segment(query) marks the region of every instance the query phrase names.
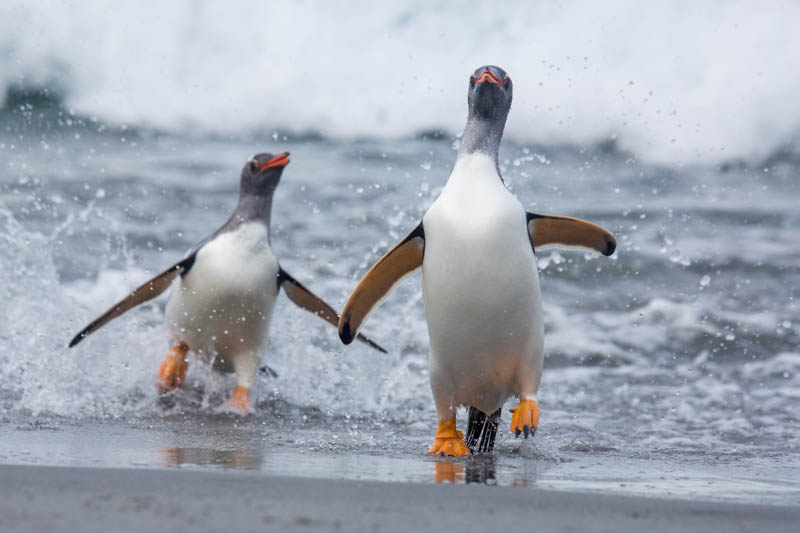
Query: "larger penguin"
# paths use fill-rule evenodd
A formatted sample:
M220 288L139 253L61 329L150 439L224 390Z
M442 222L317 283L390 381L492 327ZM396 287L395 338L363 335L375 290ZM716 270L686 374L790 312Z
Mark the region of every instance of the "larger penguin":
M183 384L188 366L187 357L189 350L214 362L215 369L235 372L236 386L227 406L243 415L251 412L250 391L256 374L259 368L273 310L280 288L300 307L318 315L334 326L338 324L338 315L332 308L281 268L270 246L270 222L273 195L282 175L283 169L291 161L288 152L276 156L266 153L255 155L246 163L241 173L239 201L233 214L226 223L192 250L182 259L139 287L77 334L68 345L73 347L90 334L130 309L159 295L175 282L166 309L166 320L173 338L173 344L160 366L157 384L162 393ZM361 335L360 340L381 351L381 347Z
M498 149L512 100L512 81L503 69L493 65L478 68L469 79L468 101L469 111L458 156L446 186L422 219L421 223L371 268L352 293L341 314L338 331L343 342L348 345L371 312L401 279L422 267L424 304L430 340L430 379L438 416L438 432L428 453L458 456L471 454L471 450L492 451L502 405L511 395L521 398L510 423L514 436L534 434L540 420L537 393L542 373L543 327L541 299L535 252L547 246L588 249L610 256L617 246L612 234L593 224L574 218L526 213L519 201L505 188L498 165ZM470 406L466 444L456 426L456 410L461 405Z

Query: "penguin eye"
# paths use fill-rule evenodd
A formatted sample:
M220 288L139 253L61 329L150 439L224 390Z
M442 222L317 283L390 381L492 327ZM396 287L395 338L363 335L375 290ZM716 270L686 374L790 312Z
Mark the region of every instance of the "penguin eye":
M257 164L254 160L250 160L249 163L249 168L252 173L255 173L257 170Z
M474 75L471 75L470 78L470 87L474 87L476 82L476 79Z

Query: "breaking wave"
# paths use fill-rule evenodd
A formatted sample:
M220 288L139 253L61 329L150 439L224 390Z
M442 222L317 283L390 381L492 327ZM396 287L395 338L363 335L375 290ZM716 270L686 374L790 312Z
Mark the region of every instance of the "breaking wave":
M515 80L515 101L507 135L526 142L584 144L612 139L645 160L674 163L715 162L741 159L761 161L795 146L800 118L800 72L799 4L793 3L756 9L748 2L647 4L623 1L533 5L523 1L475 7L471 2L433 5L422 1L394 5L367 2L351 4L348 11L328 3L223 3L182 0L154 7L85 1L67 3L5 2L0 6L0 94L7 93L6 105L14 105L15 91L46 88L74 113L118 125L141 126L193 134L237 135L243 132L283 130L333 137L408 137L418 132L443 129L455 134L464 122L466 77L475 67L487 63L501 64Z

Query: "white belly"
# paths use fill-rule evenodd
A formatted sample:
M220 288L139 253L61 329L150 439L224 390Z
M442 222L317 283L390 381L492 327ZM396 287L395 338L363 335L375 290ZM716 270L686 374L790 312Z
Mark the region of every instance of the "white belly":
M278 292L277 278L278 263L269 245L267 228L259 223L246 224L231 232L223 234L201 248L192 267L187 275L176 280L166 309L167 322L175 338L184 342L193 350L210 358L220 355L222 363L226 357L244 353L260 355L266 340L270 319Z
M488 158L459 166L458 162L445 189L424 217L425 247L423 266L423 293L431 345L430 368L432 386L438 404L445 398L455 405L472 405L490 414L513 394L535 395L541 376L543 341L543 327L538 270L527 232L525 213L521 205L503 186Z

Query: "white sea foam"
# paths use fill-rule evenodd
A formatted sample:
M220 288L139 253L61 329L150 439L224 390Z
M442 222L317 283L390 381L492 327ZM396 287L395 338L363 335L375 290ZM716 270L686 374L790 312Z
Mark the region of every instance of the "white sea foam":
M133 265L128 270L100 269L97 279L62 283L53 261L53 239L22 226L0 202L0 300L4 303L0 317L0 412L46 414L77 418L104 418L165 412L157 404L153 378L167 347L168 335L163 323L163 311L159 305L149 305L127 314L93 334L74 349L67 349L67 342L81 327L153 274ZM432 412L427 377L426 353L420 352L405 357L380 355L358 343L343 357L343 349L328 324L294 307L281 297L263 362L278 370L278 380L262 379L256 387L256 399L270 403L276 396L298 406L317 408L330 415L381 413L394 420L410 420L419 416L420 409ZM209 367L192 358L188 378L190 392L179 394L182 406L193 405L192 390L203 392L206 411L210 395L227 395L232 384L230 377L211 374ZM368 329L375 338L389 338L390 331L405 328L416 332L411 339L420 343L425 334L419 317L411 314L391 324L372 323ZM407 299L413 305L415 296Z
M672 162L713 161L735 157L760 158L796 133L800 119L800 35L800 4L768 4L755 9L749 2L704 3L576 2L563 5L522 2L432 5L422 1L400 4L356 2L343 6L331 3L195 2L143 3L87 2L8 2L0 4L0 90L13 84L61 86L69 108L118 123L143 124L174 130L238 133L251 128L313 130L336 136L403 136L428 127L460 128L464 119L466 80L474 67L496 62L508 70L515 82L515 105L507 128L510 135L523 140L585 143L613 137L646 159Z
M144 384L152 379L152 369L158 357L152 346L161 334L146 326L142 314L132 320L137 324L133 330L122 328L122 332L100 332L92 349L87 351L67 350L66 343L70 336L89 316L76 302L59 280L51 253L52 243L45 235L28 231L16 221L8 210L0 203L0 297L4 303L0 331L0 392L0 411L42 413L81 417L116 416L138 410L143 399L152 404L154 396ZM98 293L92 287L87 293Z

